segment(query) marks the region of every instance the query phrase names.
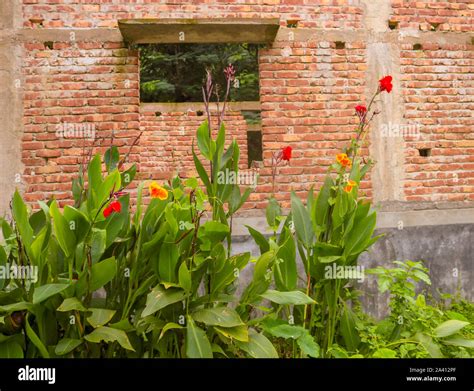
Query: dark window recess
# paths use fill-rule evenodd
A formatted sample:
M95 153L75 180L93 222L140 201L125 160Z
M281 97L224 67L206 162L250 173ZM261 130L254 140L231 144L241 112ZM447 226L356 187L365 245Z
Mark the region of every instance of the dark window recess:
M247 134L248 161L248 167L251 168L252 166L252 162L259 162L263 161L262 131L248 131Z
M388 26L390 30L394 30L398 28L399 22L397 21L388 21Z
M419 155L423 157L427 157L431 156L431 148L420 148L419 150L418 148L419 154Z
M297 28L298 26L298 22L300 21L296 20L287 20L287 28Z
M54 43L51 41L48 41L44 42L45 49L46 48L47 48L51 50L53 49Z
M413 45L413 50L422 50L422 45L418 43Z
M196 115L199 116L203 116L204 114L205 113L201 110L197 110L199 111L196 111Z
M259 101L259 93L258 52L259 45L253 44L186 44L148 44L138 45L140 53L140 96L142 102L202 102L202 87L204 83L207 69L211 70L215 81L219 86L219 100L223 100L226 87L224 69L228 64L232 64L236 71L236 78L230 92L229 101Z
M345 47L345 42L340 41L336 41L335 44L336 49L344 49Z

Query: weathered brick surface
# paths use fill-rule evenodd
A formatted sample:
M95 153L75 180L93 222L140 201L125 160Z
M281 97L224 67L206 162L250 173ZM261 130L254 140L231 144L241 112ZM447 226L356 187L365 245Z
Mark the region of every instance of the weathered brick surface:
M420 138L407 138L406 147L406 177L404 183L404 192L408 201L457 201L474 200L474 78L474 45L442 45L434 44L424 44L420 50L413 50L413 45L403 45L401 53L401 66L405 107L405 117L408 123L419 125ZM418 149L431 147L431 156L427 157L420 156Z
M64 200L70 197L71 179L78 171L78 166L89 147L95 147L94 151L103 150L109 146L113 134L113 144L126 148L139 133L138 61L136 54L116 43L82 42L55 42L51 50L42 43L32 42L24 44L24 60L23 64L24 84L24 127L22 159L24 166L24 175L26 198L29 201L43 200L53 195L57 200ZM81 130L86 137L88 132L95 131L95 141L84 140L81 134L75 137ZM75 135L64 137L63 130L73 129Z
M183 18L212 17L217 18L232 17L236 18L247 17L259 18L264 17L282 17L282 24L286 19L301 20L300 26L305 27L336 28L360 28L362 24L362 7L359 1L347 0L320 0L316 1L298 0L236 0L200 1L178 0L171 1L161 0L136 0L127 2L114 0L71 0L67 1L53 0L23 0L24 8L24 27L32 27L37 19L42 20L42 26L49 28L71 27L80 28L102 27L112 28L116 27L118 19L167 17L168 18Z
M294 155L291 164L280 168L277 180L277 196L287 207L291 190L303 195L313 183L318 188L335 154L349 141L356 124L354 105L367 102L367 95L374 86L366 84L368 79L376 80L384 75L369 75L367 43L384 38L397 46L392 64L401 81L401 111L404 122L420 125L421 138L407 138L403 144L404 160L401 201L474 201L474 49L468 32L472 31L474 4L472 0L443 2L433 1L391 1L390 21L398 22L397 31L416 30L421 42L415 47L404 40L405 35L383 37L367 34L363 2L358 0L260 0L170 1L140 0L130 1L106 0L23 0L23 26L31 32L60 28L96 31L97 37L88 41L27 41L23 48L24 126L22 156L24 168L25 193L28 201L44 200L53 195L62 201L69 197L70 182L77 170L83 151L83 140L57 137L56 130L60 124L92 125L98 138L94 147L104 150L112 139L124 152L142 129L143 135L130 160L138 163L140 179L164 179L179 167L186 176L192 169L191 144L196 128L204 117L180 112L163 112L160 117L139 107L139 66L137 53L116 42L100 42L104 28L117 28L117 19L150 18L276 17L281 19L282 32L276 42L260 52L260 75L264 161L256 194L252 195L247 208L263 208L272 188L269 167L272 153L289 144L294 147ZM226 119L228 132L239 140L242 151L242 168L246 161L246 123L239 113L229 112ZM299 20L299 27L314 35L295 34L296 39L290 39L291 29L285 29L287 20ZM361 186L369 198L375 194L370 176ZM343 48L336 48L335 34L347 38ZM423 157L418 153L420 148L431 148L431 156ZM464 38L448 40L443 32ZM438 31L428 39L423 31Z
M474 27L474 2L471 0L430 1L397 0L393 0L392 5L393 11L391 20L400 23L398 27L402 29L407 28L425 31L451 31L462 32L473 31Z

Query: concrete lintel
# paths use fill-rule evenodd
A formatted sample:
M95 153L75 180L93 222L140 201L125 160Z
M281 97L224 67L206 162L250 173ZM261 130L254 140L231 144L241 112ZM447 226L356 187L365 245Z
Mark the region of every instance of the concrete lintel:
M142 43L259 43L263 44L273 42L279 27L279 18L215 18L203 19L197 18L195 19L130 19L118 21L119 28L126 42L137 44Z
M365 29L346 30L342 29L334 30L327 30L316 28L292 28L280 27L274 42L297 41L297 42L316 41L333 41L356 42L372 42L400 44L409 43L431 43L436 42L442 44L471 44L471 40L474 36L471 32L456 33L452 32L437 32L413 30L376 31Z
M78 41L95 42L123 42L123 37L118 29L105 28L77 29L47 28L49 29L30 29L24 28L16 31L13 39L22 42L43 42L47 41L60 42Z
M383 212L377 212L377 229L390 228L397 228L401 229L405 227L430 226L464 224L474 224L474 208L464 208L466 209L422 210ZM268 228L265 216L256 216L252 217L234 217L232 232L234 236L248 236L249 234L245 225L248 225L256 229L265 234L271 234Z
M189 102L167 103L162 103L159 102L155 103L141 103L141 112L178 112L197 111L199 110L204 111L205 107L203 102ZM260 101L244 101L242 102L229 102L225 108L229 111L261 111ZM210 103L210 109L213 111L218 109L216 103ZM222 103L221 106L222 109Z

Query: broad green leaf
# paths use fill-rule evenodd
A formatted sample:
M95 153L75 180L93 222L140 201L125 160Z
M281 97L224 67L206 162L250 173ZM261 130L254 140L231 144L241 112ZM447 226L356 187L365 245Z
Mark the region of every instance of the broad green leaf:
M296 289L297 285L297 279L296 248L293 236L288 228L284 227L280 237L281 242L279 244L280 246L276 254L277 260L274 267L275 283L279 291L291 291Z
M13 215L16 225L21 237L25 244L29 247L33 240L33 230L29 223L27 207L26 206L17 190L16 190L13 197L12 202L12 209Z
M188 358L212 358L213 356L212 348L210 343L205 332L201 328L197 327L192 318L188 315L187 322L186 345L186 354Z
M83 341L79 339L63 338L58 343L55 348L55 354L61 356L59 355L64 355L69 353L83 343Z
M348 351L355 352L358 347L360 343L360 338L356 328L356 317L352 310L345 304L342 316L340 320L340 331L345 343L345 346Z
M234 341L236 345L250 356L254 358L278 358L278 353L273 345L264 335L259 333L252 329L249 329L249 342Z
M248 329L246 325L239 325L241 326L231 327L221 327L215 326L214 329L219 333L223 335L223 336L232 340L236 340L244 342L248 342L249 338L248 331Z
M246 225L246 226L254 240L259 247L260 249L260 253L262 254L270 250L270 247L268 242L264 235L250 226Z
M63 312L72 311L84 311L86 310L84 306L82 304L76 297L71 297L73 298L68 298L64 300L62 304L57 308L57 311Z
M278 304L283 305L298 305L315 304L316 302L304 293L300 291L293 291L283 292L272 290L268 290L260 296L264 298Z
M437 327L436 327L434 331L434 335L439 338L444 337L446 337L454 334L466 326L470 324L469 322L466 322L458 320L449 320L444 322Z
M374 358L395 358L397 357L397 353L393 350L386 348L380 348L371 356Z
M296 232L299 239L306 247L310 247L313 242L314 232L312 224L311 219L307 210L300 199L292 192L291 199L291 212Z
M174 288L165 289L161 286L157 286L147 295L146 306L144 310L140 316L144 317L148 316L162 309L169 305L182 301L186 296L186 292L180 289Z
M234 327L239 326L244 324L235 310L227 307L219 306L221 307L207 308L201 309L197 311L192 314L193 319L198 322L204 323L211 326L230 327Z
M211 141L209 132L209 128L207 120L206 120L198 127L197 134L197 141L198 147L201 152L203 156L210 160L212 159L211 150Z
M117 271L117 263L115 257L111 257L95 264L92 266L91 270L92 278L91 276L90 290L95 291L105 285L109 282L114 278Z
M183 262L180 267L178 273L179 283L182 288L187 292L190 292L192 288L192 284L191 275L186 265L186 262Z
M165 325L162 330L159 337L159 340L162 339L165 334L168 330L177 329L181 329L184 327L174 322L170 322Z
M160 248L158 266L159 275L162 281L171 282L176 282L176 272L177 264L179 257L178 247L174 243L169 235L167 235L164 242Z
M319 345L315 342L314 338L310 335L308 331L306 329L306 332L296 339L296 341L303 353L310 357L317 358L320 356L320 349Z
M104 156L104 160L106 167L106 168L109 173L115 169L120 159L120 156L118 148L116 146L112 146L105 152Z
M83 337L88 341L94 343L100 343L101 341L108 342L118 342L123 348L128 350L135 351L129 341L127 334L122 330L117 329L103 326L97 328L91 333Z
M20 344L16 341L12 339L7 340L7 341L0 343L0 358L4 359L13 358L13 359L24 358L23 350Z
M65 217L61 214L58 208L56 201L53 201L50 206L50 213L53 219L53 231L58 242L60 246L64 253L68 258L72 256L76 247L76 237L69 224Z
M33 304L28 302L17 302L19 303L14 303L6 305L0 306L0 313L11 313L17 311L27 310L31 312L32 312L33 308Z
M69 288L69 284L46 284L48 285L43 285L36 288L35 289L33 295L33 304L38 304L52 296L65 290L68 286Z
M438 345L434 343L431 337L427 335L420 333L416 333L414 337L415 340L419 341L430 355L433 358L443 358L443 355Z
M280 222L281 210L280 206L277 200L272 196L269 200L266 209L266 217L268 225L274 229L275 230L277 229Z
M91 248L92 264L96 264L100 259L104 252L106 248L106 238L107 234L106 230L96 228L92 228Z
M474 349L474 340L469 340L461 337L453 336L453 337L446 339L442 340L443 343L448 345L465 347L466 348Z
M88 317L87 316L87 320L92 327L97 328L97 327L105 325L107 323L112 319L116 312L115 310L104 309L94 308L90 308L86 311L93 313Z
M49 358L50 356L45 346L41 340L35 332L31 327L29 321L29 315L30 317L29 313L26 317L25 324L26 334L28 338L38 350L43 358Z

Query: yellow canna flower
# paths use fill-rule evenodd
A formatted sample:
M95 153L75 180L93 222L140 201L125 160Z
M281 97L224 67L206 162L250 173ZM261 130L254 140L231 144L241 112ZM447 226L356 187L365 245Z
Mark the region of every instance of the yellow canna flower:
M168 191L157 183L156 182L152 182L151 184L150 182L149 188L150 196L153 198L157 198L161 200L166 200L168 197Z

